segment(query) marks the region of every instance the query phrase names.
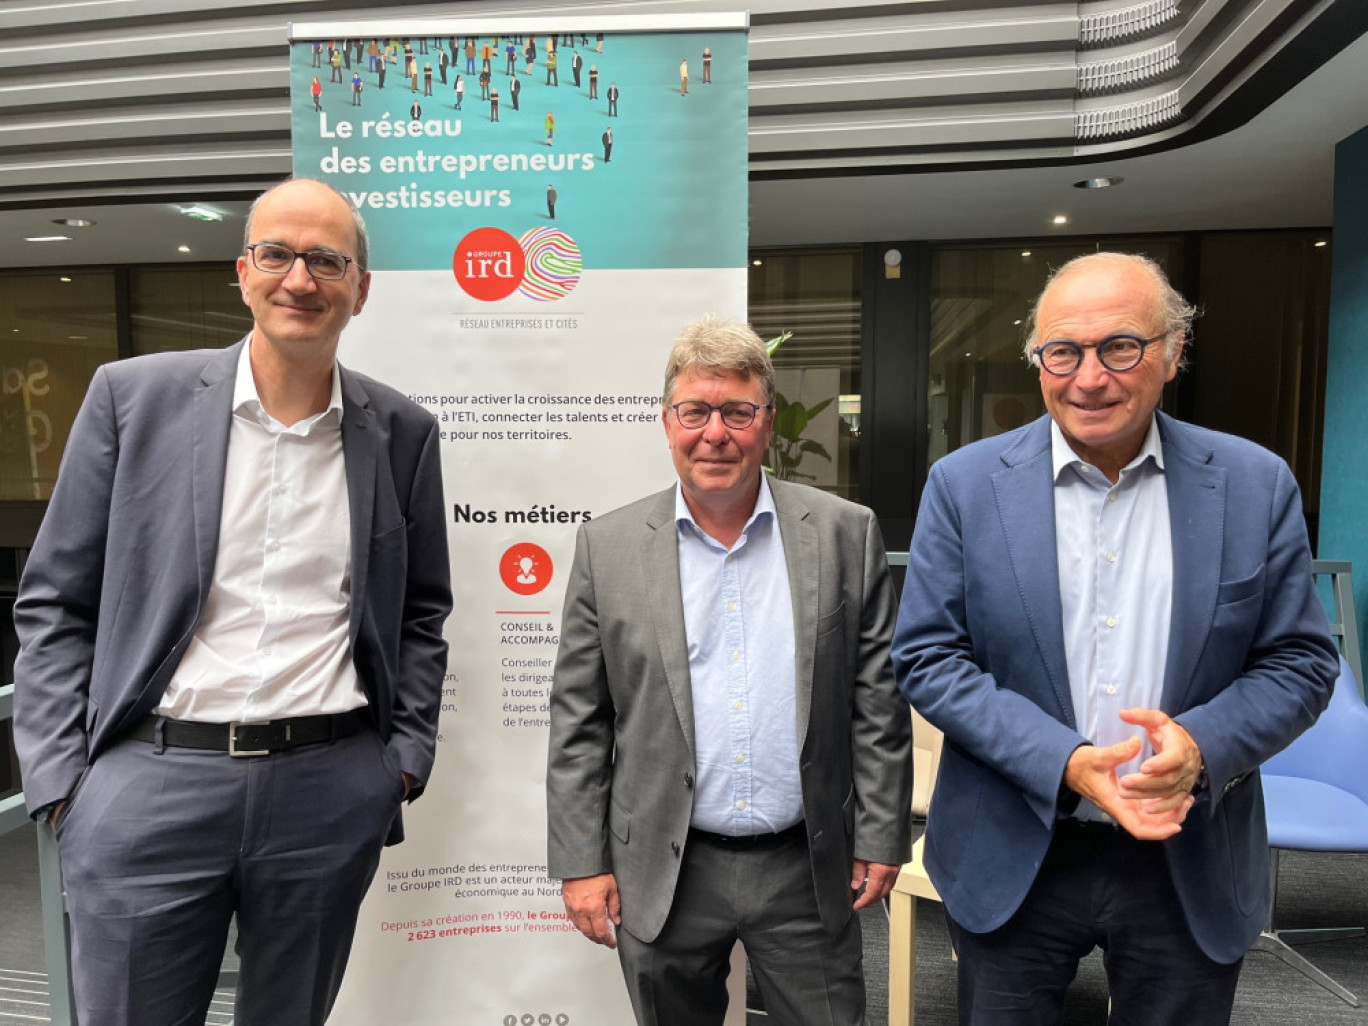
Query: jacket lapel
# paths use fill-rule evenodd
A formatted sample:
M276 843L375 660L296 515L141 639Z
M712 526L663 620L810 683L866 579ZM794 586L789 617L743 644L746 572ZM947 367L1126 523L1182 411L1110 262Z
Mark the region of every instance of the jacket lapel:
M207 599L212 579L220 527L228 444L232 419L232 403L238 362L246 342L246 338L213 356L201 371L200 384L193 394L192 439L192 514L195 534L196 562L200 611Z
M792 600L795 649L795 707L798 744L802 751L810 722L815 664L816 628L820 593L821 553L816 529L810 520L810 510L801 502L800 493L783 482L771 479L770 483L778 518Z
M362 385L353 375L338 364L343 401L342 440L349 506L351 551L351 591L349 637L352 647L356 645L367 586L369 554L373 520L378 443L374 412L369 407L369 398Z
M694 720L675 520L675 489L671 488L659 494L647 517L641 553L643 580L658 578L658 586L649 588L651 621L657 638L667 685L691 756L696 758Z
M1212 465L1213 450L1196 445L1192 435L1180 423L1159 414L1160 437L1164 448L1165 473L1172 543L1173 579L1169 640L1161 707L1171 715L1188 708L1188 696L1196 665L1213 619L1219 587L1226 490L1226 470Z
M999 519L1005 538L1015 584L1047 672L1059 715L1066 724L1077 729L1069 685L1062 624L1056 543L1049 417L1042 417L1033 424L1019 443L1002 454L1004 467L993 474L992 481Z

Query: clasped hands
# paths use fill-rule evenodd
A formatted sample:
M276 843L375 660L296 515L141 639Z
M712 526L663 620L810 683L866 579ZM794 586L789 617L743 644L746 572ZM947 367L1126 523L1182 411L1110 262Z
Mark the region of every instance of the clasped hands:
M1185 729L1160 710L1137 708L1120 711L1122 721L1144 728L1155 753L1134 772L1118 778L1115 769L1138 755L1143 744L1138 736L1107 747L1084 745L1074 750L1066 765L1064 779L1065 785L1100 808L1139 840L1162 840L1177 834L1194 802L1192 791L1204 766L1199 748Z

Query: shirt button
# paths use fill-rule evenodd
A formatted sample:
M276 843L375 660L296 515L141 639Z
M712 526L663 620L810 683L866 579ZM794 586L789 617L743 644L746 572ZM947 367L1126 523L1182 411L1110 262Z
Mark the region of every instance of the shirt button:
M1113 491L1108 494L1108 502L1115 502L1117 499L1117 493Z
M736 808L743 812L746 807L746 801L738 801L736 804Z
M279 495L283 495L287 492L287 487L283 484L277 486L274 490L275 494Z
M267 547L270 552L278 551L280 548L280 541L270 541Z
M1108 617L1105 622L1107 627L1114 628L1117 624L1117 619L1114 617Z
M729 602L728 607L729 611L736 611L738 608L738 604L735 602Z
M736 753L736 763L744 763L746 757L744 753Z
M738 651L734 651L732 654L732 659L735 661L740 660L742 654Z
M739 711L744 708L744 702L738 699L734 704L734 708Z
M1115 563L1118 557L1116 553L1109 552L1106 557L1107 561L1110 563Z
M1117 693L1117 687L1113 684L1108 684L1105 688L1106 695L1113 696Z

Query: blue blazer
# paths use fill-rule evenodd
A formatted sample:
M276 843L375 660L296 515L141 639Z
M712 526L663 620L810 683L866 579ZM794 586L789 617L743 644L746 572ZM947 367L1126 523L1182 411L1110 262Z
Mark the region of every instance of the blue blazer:
M225 350L169 353L104 365L97 370L67 442L57 485L23 575L14 617L22 648L16 664L15 735L30 810L70 796L87 765L156 706L193 636L208 594L216 555L235 377L244 340ZM442 631L451 601L438 431L433 417L390 388L339 367L343 400L342 435L351 531L350 641L353 659L379 731L401 768L424 782L431 771L447 648ZM390 843L403 836L397 816Z
M944 732L946 741L927 825L925 864L952 917L970 931L985 932L1001 926L1020 906L1043 860L1056 823L1064 768L1073 749L1087 741L1077 730L1066 665L1056 554L1049 417L958 450L933 465L916 523L892 654L901 690L922 715ZM1190 733L1203 754L1209 782L1177 836L1163 843L1178 896L1195 939L1211 958L1227 964L1242 956L1268 920L1269 855L1258 765L1310 726L1328 702L1339 663L1311 572L1309 549L1298 489L1284 461L1250 442L1159 416L1171 526L1174 575L1170 642L1160 705Z

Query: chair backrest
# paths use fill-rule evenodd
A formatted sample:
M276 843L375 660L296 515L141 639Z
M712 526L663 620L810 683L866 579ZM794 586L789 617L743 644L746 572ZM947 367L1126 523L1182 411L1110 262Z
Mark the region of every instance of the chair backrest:
M913 784L912 815L917 818L925 818L928 812L943 745L943 734L913 709L911 713L913 730Z
M1345 659L1341 655L1340 670L1330 704L1315 724L1288 747L1264 763L1261 773L1321 781L1368 800L1368 713L1357 680Z

